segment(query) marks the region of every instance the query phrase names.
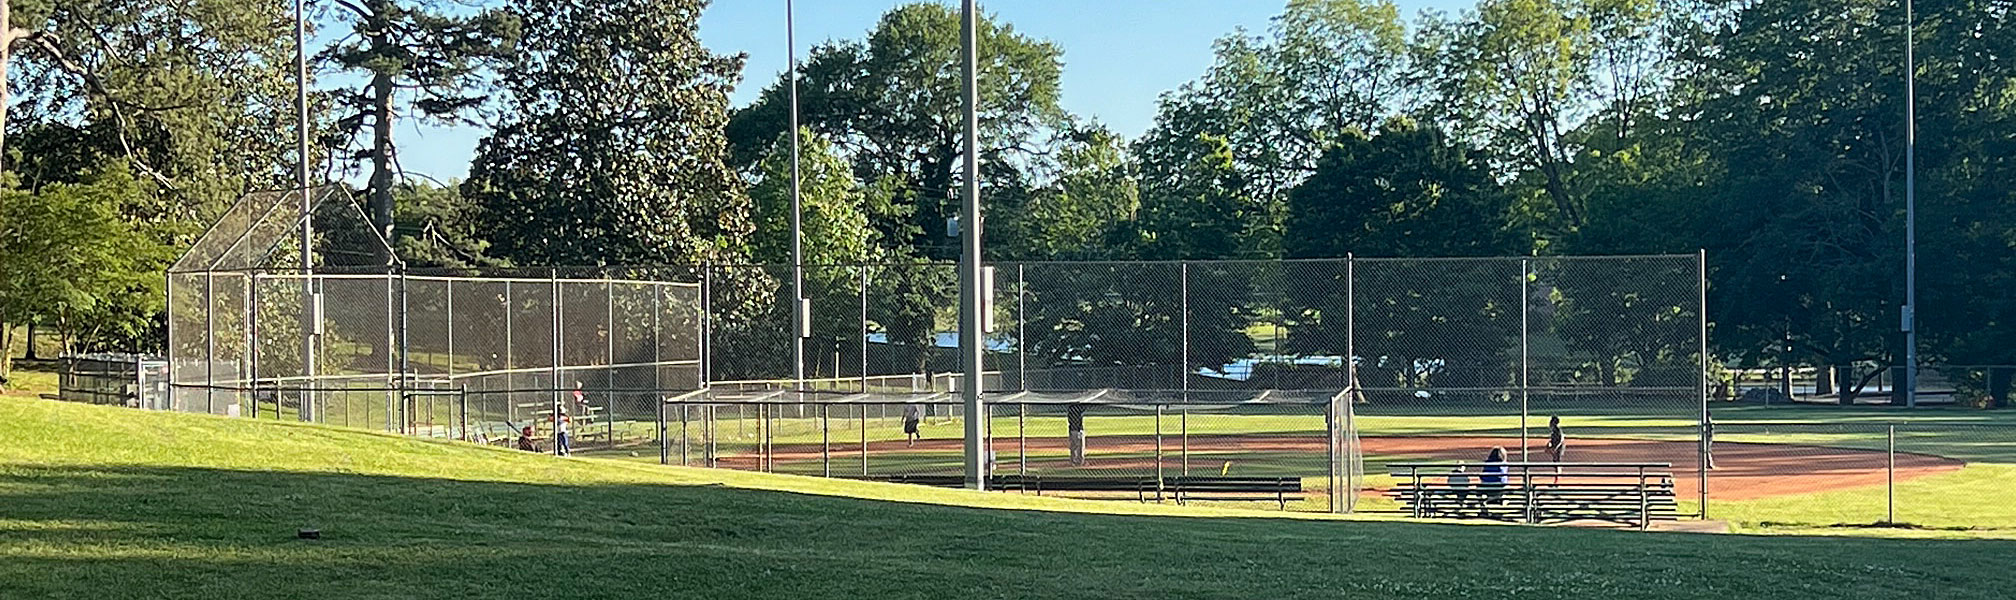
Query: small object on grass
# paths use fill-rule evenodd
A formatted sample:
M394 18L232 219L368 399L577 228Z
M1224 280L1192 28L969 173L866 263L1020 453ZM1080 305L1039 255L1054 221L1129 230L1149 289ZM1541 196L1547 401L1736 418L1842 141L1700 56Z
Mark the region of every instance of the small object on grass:
M1225 476L1229 473L1229 469L1232 463L1233 462L1228 460L1224 462L1223 466L1221 468L1221 476Z
M302 528L297 531L297 538L308 540L319 540L321 536L321 533L319 529L311 528Z
M638 452L634 451L630 451L629 454L631 457L635 457L639 456Z

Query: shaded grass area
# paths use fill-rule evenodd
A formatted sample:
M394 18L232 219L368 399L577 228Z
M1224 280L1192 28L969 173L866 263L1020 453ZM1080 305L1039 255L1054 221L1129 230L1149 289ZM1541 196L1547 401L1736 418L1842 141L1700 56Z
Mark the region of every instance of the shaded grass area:
M1983 567L1983 559L2016 550L2012 542L1721 536L1267 517L1258 512L1064 500L550 457L327 428L0 398L0 597L188 598L637 597L1086 597L1090 598L1261 597L1789 598L1886 597L1997 598L2016 584L2016 572ZM292 538L302 526L320 527L326 538L313 543Z

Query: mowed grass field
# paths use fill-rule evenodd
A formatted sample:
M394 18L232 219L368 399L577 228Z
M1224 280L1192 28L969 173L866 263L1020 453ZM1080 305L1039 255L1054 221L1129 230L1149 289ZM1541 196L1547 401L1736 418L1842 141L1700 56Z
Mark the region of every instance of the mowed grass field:
M554 457L326 427L88 406L0 397L0 598L441 598L445 597L944 598L1393 598L1397 597L1644 598L2004 598L2016 585L2016 572L1998 566L2016 542L1722 535L1342 520L1310 515L1056 499ZM299 527L321 528L319 542L293 539Z

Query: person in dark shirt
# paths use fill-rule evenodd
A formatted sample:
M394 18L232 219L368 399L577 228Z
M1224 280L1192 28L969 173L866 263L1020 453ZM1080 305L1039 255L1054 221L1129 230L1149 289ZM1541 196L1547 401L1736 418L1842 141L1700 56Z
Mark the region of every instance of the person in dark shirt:
M906 446L912 446L921 436L920 430L921 416L920 407L916 404L905 404L903 411L903 426L906 439Z
M1501 447L1494 447L1489 452L1482 467L1479 479L1478 491L1486 505L1500 502L1503 498L1506 485L1507 469L1505 465L1505 450ZM1480 512L1485 509L1480 505Z
M517 442L517 448L522 451L535 452L539 451L533 438L533 426L527 425L520 430Z
M1549 425L1549 434L1546 448L1552 462L1557 463L1554 469L1555 473L1554 482L1558 485L1562 469L1558 463L1564 462L1565 452L1565 436L1561 428L1559 416L1550 416Z

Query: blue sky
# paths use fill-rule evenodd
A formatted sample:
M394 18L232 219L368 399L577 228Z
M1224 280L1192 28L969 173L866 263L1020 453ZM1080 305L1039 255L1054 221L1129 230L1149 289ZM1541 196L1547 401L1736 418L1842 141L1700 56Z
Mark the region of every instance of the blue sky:
M1239 27L1261 32L1286 3L1281 0L983 0L981 7L1026 35L1056 42L1064 49L1063 103L1071 112L1096 118L1131 138L1140 134L1152 123L1157 96L1198 76L1211 62L1211 42ZM732 98L735 106L745 105L782 72L787 62L783 0L716 0L701 18L702 41L715 52L749 54L745 79ZM799 0L796 17L800 57L819 41L862 37L885 11L912 0ZM481 130L466 128L407 127L400 130L401 163L410 171L442 180L463 177ZM1410 16L1424 9L1454 12L1472 5L1471 0L1397 0L1403 13Z

